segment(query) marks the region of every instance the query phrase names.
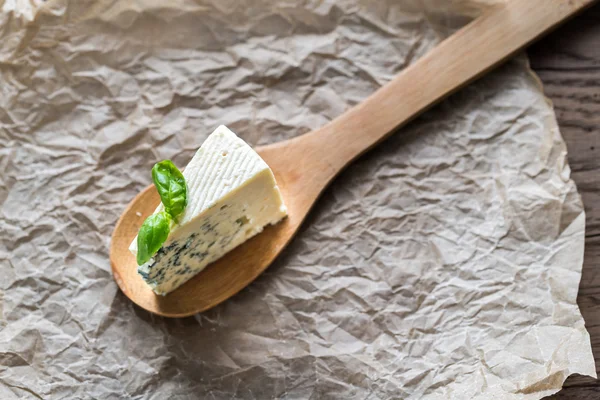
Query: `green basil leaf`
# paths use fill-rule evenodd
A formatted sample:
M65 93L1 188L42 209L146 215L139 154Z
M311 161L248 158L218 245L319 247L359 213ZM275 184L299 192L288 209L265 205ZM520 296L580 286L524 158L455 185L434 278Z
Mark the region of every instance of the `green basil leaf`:
M182 174L170 160L165 160L155 164L152 170L152 178L157 189L166 212L176 220L179 215L184 211L187 204L187 188L185 180Z
M138 248L137 253L137 262L139 266L147 262L161 247L166 240L170 231L171 218L166 212L161 212L149 216L144 222L140 229L137 239L137 244Z

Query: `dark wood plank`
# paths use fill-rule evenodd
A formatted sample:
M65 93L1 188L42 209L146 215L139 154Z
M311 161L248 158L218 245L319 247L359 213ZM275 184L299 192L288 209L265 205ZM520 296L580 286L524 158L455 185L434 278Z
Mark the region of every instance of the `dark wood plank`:
M600 4L586 11L547 37L532 46L528 51L532 66L544 83L545 94L553 101L562 134L567 144L572 175L582 196L586 212L586 245L583 272L578 301L590 335L598 374L600 375L600 115ZM574 376L566 380L564 389L557 394L546 398L556 400L600 400L600 381L588 377Z

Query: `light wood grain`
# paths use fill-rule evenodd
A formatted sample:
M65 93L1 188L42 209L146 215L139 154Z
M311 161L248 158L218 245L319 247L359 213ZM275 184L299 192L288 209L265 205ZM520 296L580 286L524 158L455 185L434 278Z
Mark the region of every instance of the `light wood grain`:
M155 208L159 201L158 196L152 187L145 190L132 201L118 222L112 238L110 257L114 276L122 291L138 305L154 313L171 317L188 316L216 305L238 292L256 278L275 258L290 241L322 191L342 169L360 155L383 140L395 130L434 104L478 77L547 31L593 2L593 0L514 0L490 10L446 40L360 104L322 128L290 140L263 147L259 152L274 172L289 211L289 217L237 248L167 296L156 296L137 274L135 260L128 250L128 246L144 220Z

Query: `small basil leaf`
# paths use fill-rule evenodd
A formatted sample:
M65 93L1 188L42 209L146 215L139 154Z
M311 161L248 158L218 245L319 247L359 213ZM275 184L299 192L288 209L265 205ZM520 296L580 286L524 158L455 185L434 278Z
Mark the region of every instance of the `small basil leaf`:
M137 244L138 248L137 255L137 262L139 266L147 262L161 247L166 240L170 231L170 225L171 219L169 215L164 212L160 212L149 216L144 222L140 229L137 239Z
M179 215L184 211L187 204L187 188L185 180L182 174L170 160L165 160L155 164L152 170L152 178L157 189L166 212L176 220Z

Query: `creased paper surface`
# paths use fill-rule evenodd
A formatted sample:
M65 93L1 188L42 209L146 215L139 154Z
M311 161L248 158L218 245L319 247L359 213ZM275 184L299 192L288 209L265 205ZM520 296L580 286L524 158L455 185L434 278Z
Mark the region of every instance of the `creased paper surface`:
M48 2L0 0L0 375L0 398L197 399L538 399L557 391L568 374L596 375L589 337L576 303L584 246L584 212L566 161L566 150L552 111L523 55L437 106L352 165L328 189L289 248L255 283L221 306L193 318L170 320L147 314L122 295L112 279L108 257L110 234L125 205L149 182L151 165L168 157L182 168L216 125L225 124L253 145L270 143L316 129L354 105L476 15L486 2L385 0L380 2L318 1L62 1Z

